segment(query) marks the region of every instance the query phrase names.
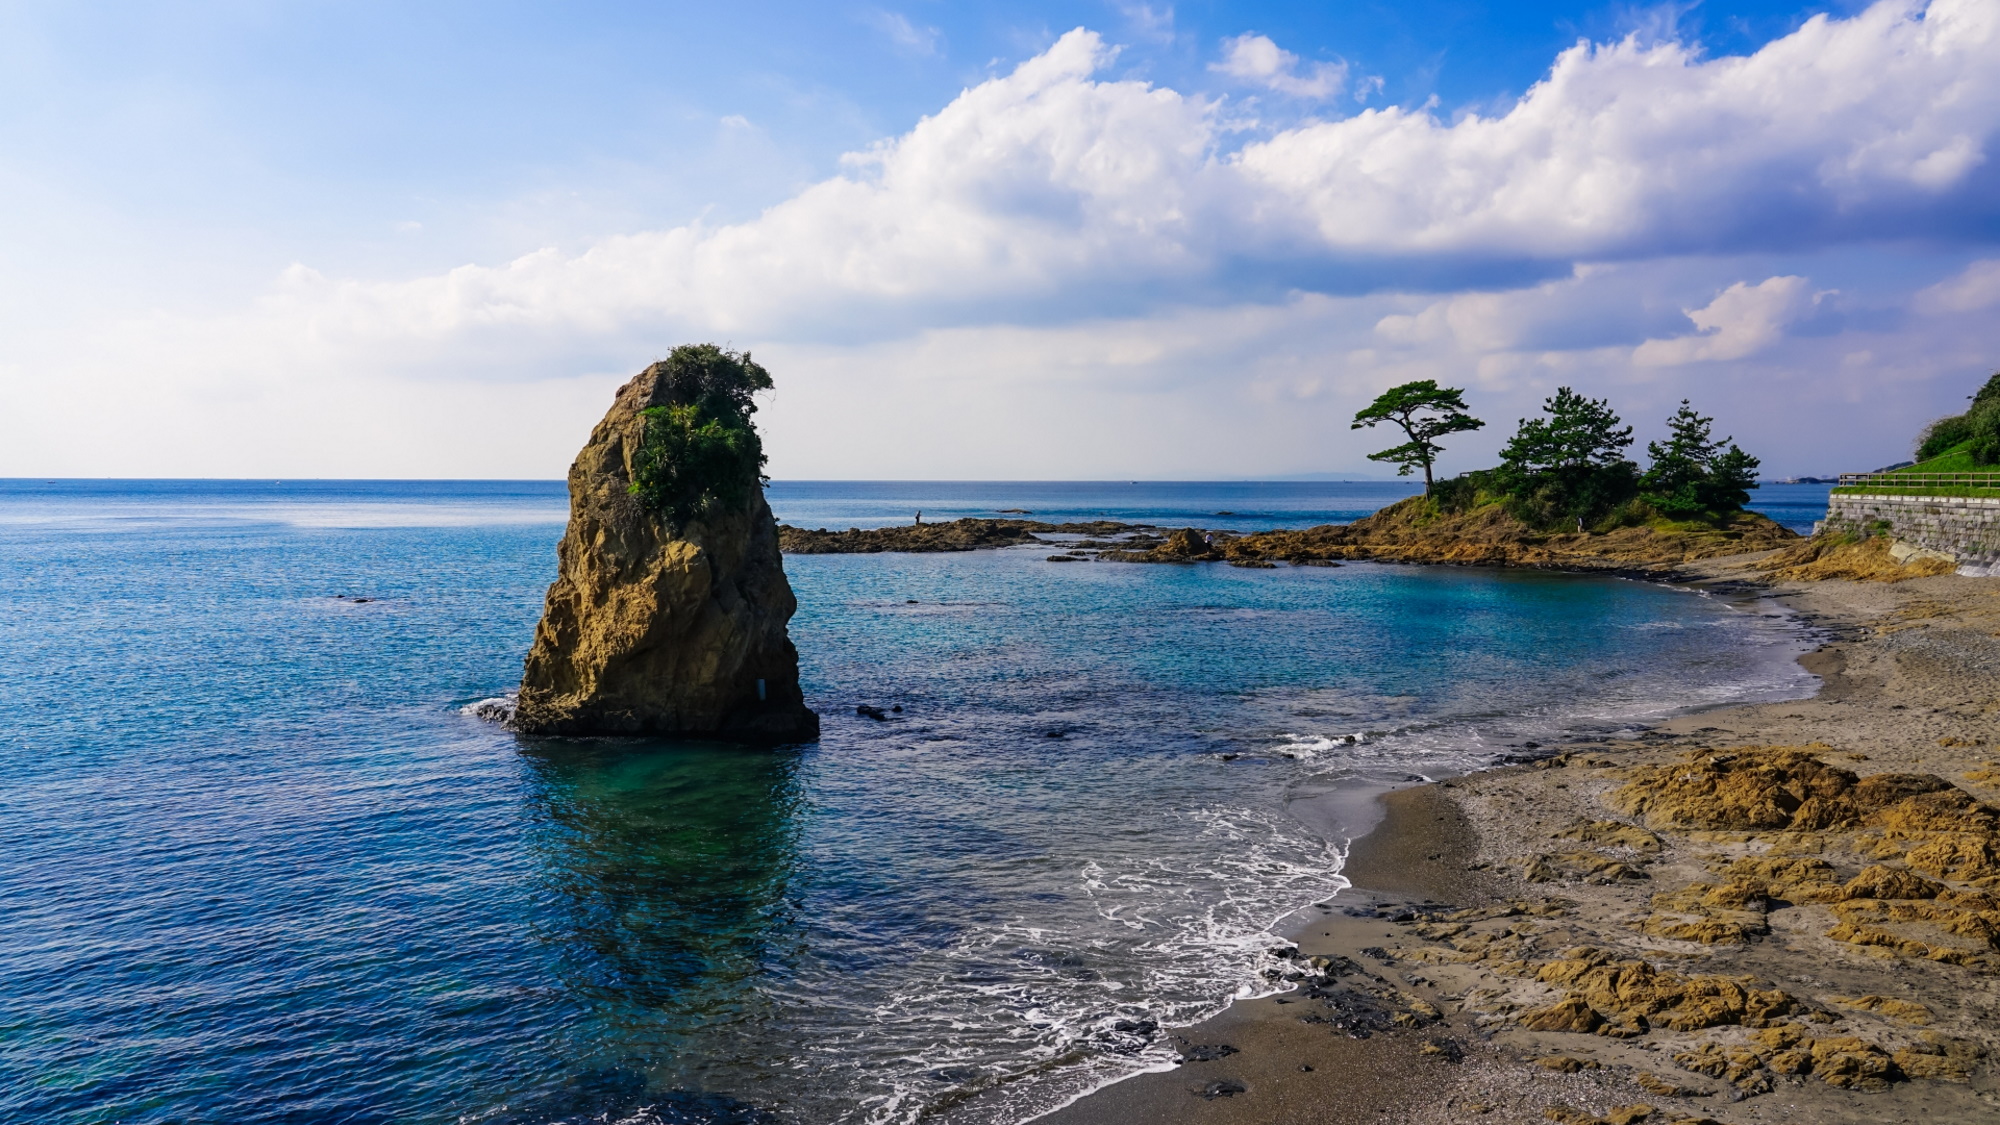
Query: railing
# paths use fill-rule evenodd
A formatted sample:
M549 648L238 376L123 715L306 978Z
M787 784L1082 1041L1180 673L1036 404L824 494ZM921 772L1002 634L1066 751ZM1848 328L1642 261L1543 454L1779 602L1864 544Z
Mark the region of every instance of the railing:
M1840 474L1838 487L1920 492L1945 488L1955 490L1989 489L2000 490L2000 472L1928 473L1894 472Z

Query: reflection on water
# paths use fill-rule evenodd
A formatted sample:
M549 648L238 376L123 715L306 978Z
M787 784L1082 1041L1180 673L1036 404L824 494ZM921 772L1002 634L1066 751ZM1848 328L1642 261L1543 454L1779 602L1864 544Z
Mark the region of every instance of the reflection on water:
M797 754L706 743L646 743L522 738L520 747L531 776L528 844L539 861L535 936L549 948L556 977L585 1010L588 1059L578 1092L598 1110L647 1104L658 1116L677 1106L701 1120L732 1119L749 1110L720 1096L698 1094L701 1061L684 1052L690 1036L714 1036L724 1025L766 1018L757 984L788 973L791 936L789 893L797 862L797 811L802 802Z

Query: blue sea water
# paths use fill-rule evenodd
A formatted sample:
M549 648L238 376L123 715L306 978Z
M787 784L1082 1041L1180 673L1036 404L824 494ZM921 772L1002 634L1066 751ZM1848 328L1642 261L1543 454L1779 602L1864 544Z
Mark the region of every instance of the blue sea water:
M767 492L780 521L807 528L870 528L910 522L919 511L934 522L970 516L1028 518L1055 523L1105 519L1122 522L1249 531L1277 528L1292 529L1352 521L1422 490L1420 481L1391 480L1347 482L850 482L773 481ZM1752 492L1750 508L1803 535L1826 513L1831 486L1767 484Z
M1802 535L1811 535L1815 523L1826 517L1833 484L1780 484L1766 483L1752 492L1749 508Z
M464 710L513 686L553 568L565 501L556 482L0 482L0 1120L45 1123L858 1122L1015 1121L1172 1054L1143 1021L1185 1025L1263 987L1266 952L1293 912L1338 891L1343 836L1315 802L1330 784L1477 769L1529 741L1623 729L1694 706L1804 693L1799 630L1767 611L1652 585L1597 577L1366 565L1268 570L1045 563L1043 551L787 558L808 699L827 719L820 743L771 752L704 744L518 738ZM1361 514L1408 492L1399 485L775 484L769 494L782 519L845 527L1022 507L1051 520L1101 516L1167 524L1298 526ZM858 702L904 708L880 724L854 714Z

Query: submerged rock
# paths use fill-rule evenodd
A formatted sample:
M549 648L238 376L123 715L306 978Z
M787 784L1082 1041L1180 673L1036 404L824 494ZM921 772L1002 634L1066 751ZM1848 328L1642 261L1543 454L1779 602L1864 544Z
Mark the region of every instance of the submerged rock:
M514 726L526 733L682 736L764 743L814 740L819 734L819 717L803 704L795 650L786 630L797 603L782 568L775 521L751 469L735 502L710 502L679 521L642 501L632 490L651 420L643 411L714 400L708 384L689 374L684 352L713 365L716 355L748 365L748 358L705 348L677 350L624 385L569 471L571 516L559 549L560 566L525 666ZM738 395L747 430L748 392Z

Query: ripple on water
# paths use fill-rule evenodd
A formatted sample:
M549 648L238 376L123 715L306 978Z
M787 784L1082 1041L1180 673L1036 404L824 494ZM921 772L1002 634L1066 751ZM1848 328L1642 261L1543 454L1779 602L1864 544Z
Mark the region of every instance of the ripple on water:
M959 1122L1011 1121L1126 1073L1171 1062L1164 1032L1278 984L1265 975L1288 914L1339 890L1340 829L1304 806L1339 779L1390 781L1473 768L1569 732L1620 730L1687 707L1802 691L1789 625L1655 586L1604 579L1416 568L1045 567L1034 552L791 558L807 692L828 720L821 744L771 753L716 745L520 739L494 722L539 613L559 526L459 516L520 497L445 494L452 518L342 529L322 519L38 522L0 512L0 704L11 717L0 773L0 1119L83 1122L909 1122L931 1109ZM360 590L393 612L328 612L326 599ZM113 497L126 507L172 506L157 490ZM855 716L855 704L903 705L883 723Z

